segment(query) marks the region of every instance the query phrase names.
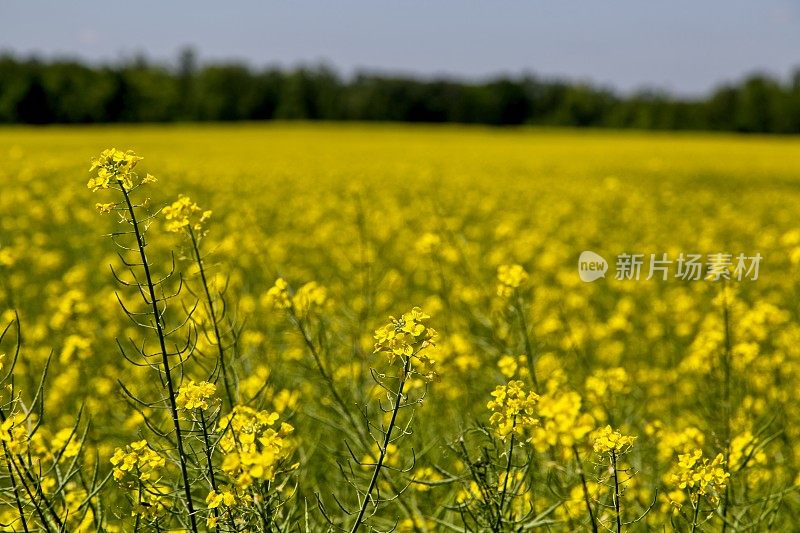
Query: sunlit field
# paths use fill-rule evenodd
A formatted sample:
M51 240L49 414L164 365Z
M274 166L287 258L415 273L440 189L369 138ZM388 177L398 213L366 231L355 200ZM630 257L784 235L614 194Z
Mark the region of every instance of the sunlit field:
M5 531L528 531L778 531L796 528L800 466L800 326L797 301L800 277L800 139L749 136L415 126L272 124L0 129L0 319L3 390L0 429L0 519ZM605 277L585 283L579 275L579 256L590 250L609 262ZM642 254L641 273L618 271L621 254ZM698 254L701 268L692 279L681 260ZM650 276L651 254L665 263Z

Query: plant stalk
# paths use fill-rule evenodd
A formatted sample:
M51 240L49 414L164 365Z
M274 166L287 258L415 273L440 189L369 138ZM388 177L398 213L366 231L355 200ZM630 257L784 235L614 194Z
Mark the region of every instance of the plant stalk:
M158 305L149 265L145 250L145 243L144 238L140 231L133 206L128 193L119 179L118 184L123 194L131 219L144 271L161 352L164 371L167 385L171 415L176 434L177 447L182 478L191 528L194 533L198 532L191 493L191 487L188 475L181 428L175 397L175 389L172 377L161 316L158 309Z

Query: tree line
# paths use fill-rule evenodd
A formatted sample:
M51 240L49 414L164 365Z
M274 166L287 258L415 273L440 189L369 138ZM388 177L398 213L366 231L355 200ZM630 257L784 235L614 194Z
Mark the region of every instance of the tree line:
M42 61L35 58L20 58L10 54L0 55L0 123L25 123L30 124L198 121L283 120L340 120L519 125L631 128L670 130L710 130L781 134L800 133L800 68L786 81L763 75L753 75L737 83L721 86L704 98L686 99L654 91L625 95L589 84L539 78L535 76L503 77L477 82L442 79L425 80L408 77L362 73L346 79L327 66L285 70L276 68L256 69L237 63L199 65L192 51L184 51L175 67L150 62L141 57L115 65L89 65L71 60Z

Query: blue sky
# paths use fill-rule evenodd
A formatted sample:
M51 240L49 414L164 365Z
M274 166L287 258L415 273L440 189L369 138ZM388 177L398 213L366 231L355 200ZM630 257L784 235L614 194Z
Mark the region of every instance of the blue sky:
M722 82L736 80L747 73L758 71L784 76L800 64L800 0L714 0L528 1L382 0L364 1L338 0L189 1L149 0L123 2L92 0L82 1L0 0L0 50L77 57L93 61L114 61L142 52L158 60L174 60L180 47L193 45L203 60L238 59L257 67L272 64L288 66L325 61L345 75L363 69L424 75L445 75L470 78L527 72L591 81L626 91L646 87L663 89L686 95L700 95Z

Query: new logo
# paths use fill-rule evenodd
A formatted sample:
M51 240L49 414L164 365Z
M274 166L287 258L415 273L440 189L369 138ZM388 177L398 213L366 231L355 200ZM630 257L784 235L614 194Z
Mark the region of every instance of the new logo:
M580 255L578 263L578 268L580 279L585 282L592 282L600 278L604 278L608 268L608 263L603 257L596 253L591 251L583 251Z

